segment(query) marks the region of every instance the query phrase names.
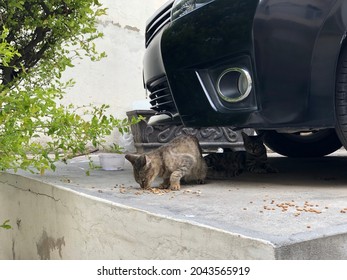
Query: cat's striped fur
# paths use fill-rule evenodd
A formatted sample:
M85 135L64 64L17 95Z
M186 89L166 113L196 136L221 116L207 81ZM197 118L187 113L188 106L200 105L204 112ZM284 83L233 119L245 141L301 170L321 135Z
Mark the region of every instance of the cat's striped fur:
M278 172L275 168L271 167L268 162L266 148L263 142L262 136L260 135L249 136L243 132L242 133L245 151L231 151L220 153L212 153L208 155L204 158L208 167L207 178L214 179L227 179L236 176L240 174L244 171L248 171L254 173L274 173Z
M180 190L180 185L181 179L187 182L190 181L195 181L202 184L206 176L207 166L202 156L202 152L198 140L195 136L187 135L183 135L173 139L172 141L150 152L140 155L128 154L125 156L133 165L134 176L137 183L139 183L142 188L146 189L151 188L152 183L156 177L163 177L163 183L159 186L162 188L169 188L172 190Z
M239 151L235 152L231 151L220 153L211 153L204 157L208 168L207 171L207 178L212 179L223 179L233 177L239 175L243 172L245 164L245 151Z

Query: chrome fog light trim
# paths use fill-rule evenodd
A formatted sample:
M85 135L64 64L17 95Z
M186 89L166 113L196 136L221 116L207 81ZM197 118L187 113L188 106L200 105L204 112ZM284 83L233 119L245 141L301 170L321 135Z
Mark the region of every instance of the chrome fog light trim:
M217 83L217 90L219 97L226 101L233 103L238 102L247 98L250 93L252 89L252 79L248 71L244 69L235 67L236 68L229 68L222 72L218 78Z

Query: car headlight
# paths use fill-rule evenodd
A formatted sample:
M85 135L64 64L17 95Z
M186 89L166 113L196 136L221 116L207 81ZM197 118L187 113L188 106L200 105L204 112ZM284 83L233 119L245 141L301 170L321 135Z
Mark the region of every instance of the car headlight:
M214 0L175 0L175 1L172 8L171 17L172 21L181 17L189 13L194 10L203 6Z

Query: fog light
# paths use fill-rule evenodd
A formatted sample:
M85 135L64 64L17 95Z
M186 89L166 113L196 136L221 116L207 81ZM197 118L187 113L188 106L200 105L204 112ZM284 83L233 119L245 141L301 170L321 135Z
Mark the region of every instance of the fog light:
M217 83L217 91L219 96L225 101L233 103L238 102L246 98L250 93L252 89L252 80L249 72L241 68L229 68L222 72L218 78Z

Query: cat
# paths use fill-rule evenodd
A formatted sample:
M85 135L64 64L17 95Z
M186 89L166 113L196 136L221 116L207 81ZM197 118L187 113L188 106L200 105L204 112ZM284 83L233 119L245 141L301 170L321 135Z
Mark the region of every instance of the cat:
M207 178L212 179L227 179L239 175L245 170L254 173L276 173L279 171L268 164L266 146L263 143L263 135L258 135L250 136L243 132L241 132L244 144L245 151L231 151L220 153L212 153L204 157L205 160L208 167Z
M207 167L202 155L202 150L196 137L189 135L183 135L175 138L168 143L152 151L141 155L128 154L124 157L132 164L135 180L142 188L147 189L151 188L151 184L155 179L158 176L163 178L163 182L160 186L160 188L169 188L172 190L176 191L180 190L180 183L181 179L187 182L196 180L199 183L203 183L207 172Z

